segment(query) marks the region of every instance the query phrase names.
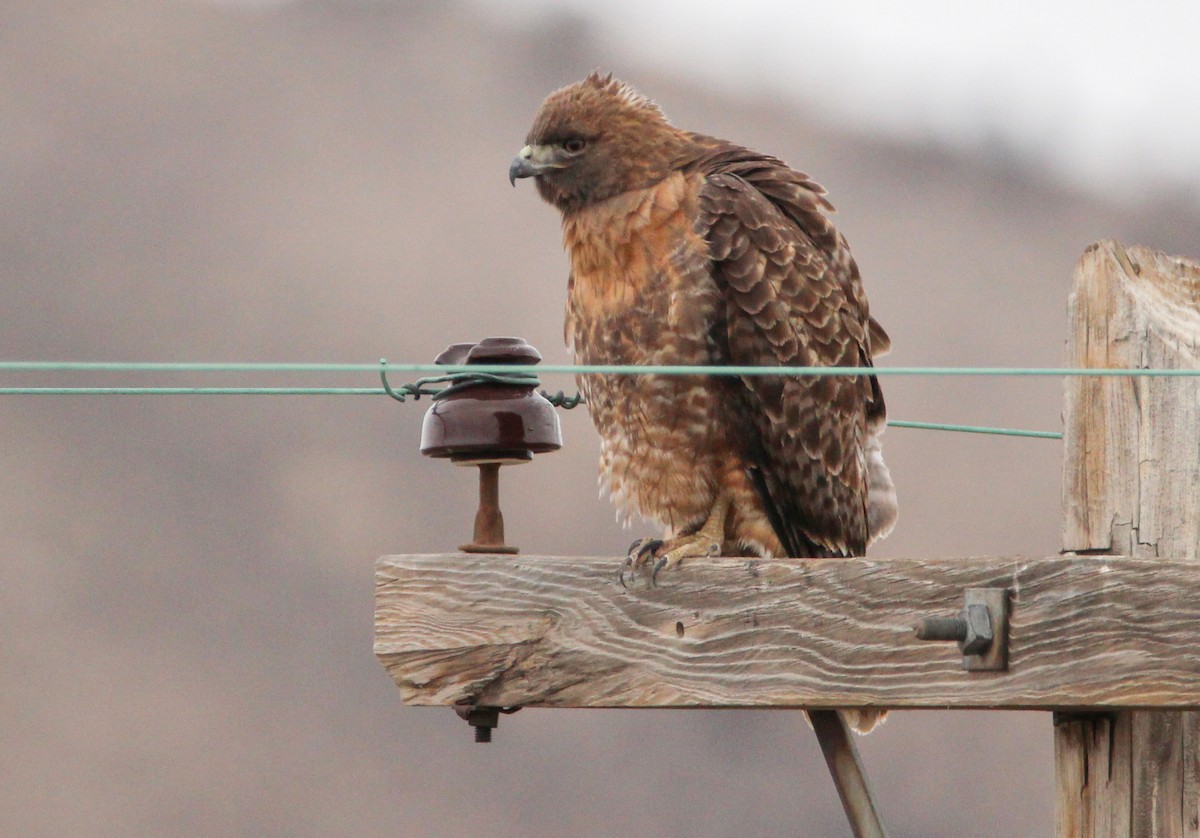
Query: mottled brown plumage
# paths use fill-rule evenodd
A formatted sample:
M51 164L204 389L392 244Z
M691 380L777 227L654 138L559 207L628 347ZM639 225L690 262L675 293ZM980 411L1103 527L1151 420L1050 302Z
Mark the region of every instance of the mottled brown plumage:
M577 362L585 364L866 365L888 346L884 331L871 319L859 272L846 243L824 214L832 209L819 185L773 157L671 126L657 106L619 81L596 75L552 93L544 102L509 177L534 176L541 196L562 211L564 243L571 263L565 332ZM875 377L588 376L579 380L601 438L601 476L621 509L658 521L666 528L665 543L635 558L664 557L669 563L705 554L813 557L862 555L871 539L885 535L895 519L895 496L877 441L885 422L884 401Z

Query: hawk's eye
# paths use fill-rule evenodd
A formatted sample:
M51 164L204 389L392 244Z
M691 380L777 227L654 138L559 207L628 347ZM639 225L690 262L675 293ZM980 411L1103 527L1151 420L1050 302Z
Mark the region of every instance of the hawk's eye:
M577 153L582 151L586 147L586 142L583 138L577 137L573 137L563 141L563 146L564 150L570 153Z

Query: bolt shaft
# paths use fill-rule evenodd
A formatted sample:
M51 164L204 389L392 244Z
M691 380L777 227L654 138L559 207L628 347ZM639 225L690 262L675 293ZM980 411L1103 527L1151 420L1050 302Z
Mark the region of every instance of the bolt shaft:
M961 642L966 639L968 631L967 621L961 616L953 617L932 617L924 619L916 629L917 639L935 641L957 641Z

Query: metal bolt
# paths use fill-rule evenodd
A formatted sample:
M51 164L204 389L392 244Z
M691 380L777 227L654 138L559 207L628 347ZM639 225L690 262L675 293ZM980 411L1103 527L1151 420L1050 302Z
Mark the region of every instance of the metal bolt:
M992 619L987 606L978 604L966 605L959 616L926 618L916 629L917 639L936 641L957 641L960 649L964 655L979 655L986 651L993 641Z
M490 743L492 739L492 729L498 726L498 714L511 714L518 711L520 707L491 707L468 704L461 704L454 707L456 714L474 728L475 743Z
M916 637L921 640L956 642L962 653L962 667L968 671L1005 671L1008 667L1008 647L1010 610L1010 592L1003 588L967 588L964 592L964 607L960 613L951 617L933 617L924 619L916 628Z
M960 616L953 617L932 617L924 619L916 628L917 639L931 641L961 641L965 640L967 632L966 620Z
M498 725L498 716L501 708L491 707L481 707L474 705L459 705L454 708L458 715L474 728L475 742L480 743L488 743L492 741L492 729Z

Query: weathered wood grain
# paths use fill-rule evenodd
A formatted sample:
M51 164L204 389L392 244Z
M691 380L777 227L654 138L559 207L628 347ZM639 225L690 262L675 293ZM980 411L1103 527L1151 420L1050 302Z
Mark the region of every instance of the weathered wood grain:
M1094 554L1119 553L1141 557L1172 556L1199 576L1200 544L1200 380L1193 378L1073 378L1066 381L1063 542L1065 550ZM1195 712L1128 711L1099 716L1056 717L1056 736L1059 838L1161 838L1200 835L1200 714ZM1080 261L1070 305L1071 334L1067 362L1070 366L1187 369L1200 368L1200 265L1141 248L1127 248L1107 240L1091 247ZM1165 598L1154 611L1174 610L1175 600ZM1156 565L1144 572L1156 575L1162 572Z
M1107 713L1055 713L1055 726L1057 809L1056 824L1058 836L1129 835L1132 769L1130 754L1133 712Z
M377 566L376 651L409 703L592 707L814 707L973 708L1200 707L1200 572L1185 562L1114 557L982 558L899 560L697 560L660 576L658 587L626 590L617 583L618 559L458 555L384 557ZM1008 672L965 672L955 645L917 641L912 627L923 617L958 613L966 587L1006 587L1013 593Z
M1200 378L1073 378L1066 378L1063 504L1063 550L1110 553L1130 556L1200 558ZM1112 240L1093 245L1080 260L1069 305L1070 333L1067 363L1071 367L1200 369L1200 264L1139 247L1124 248Z

